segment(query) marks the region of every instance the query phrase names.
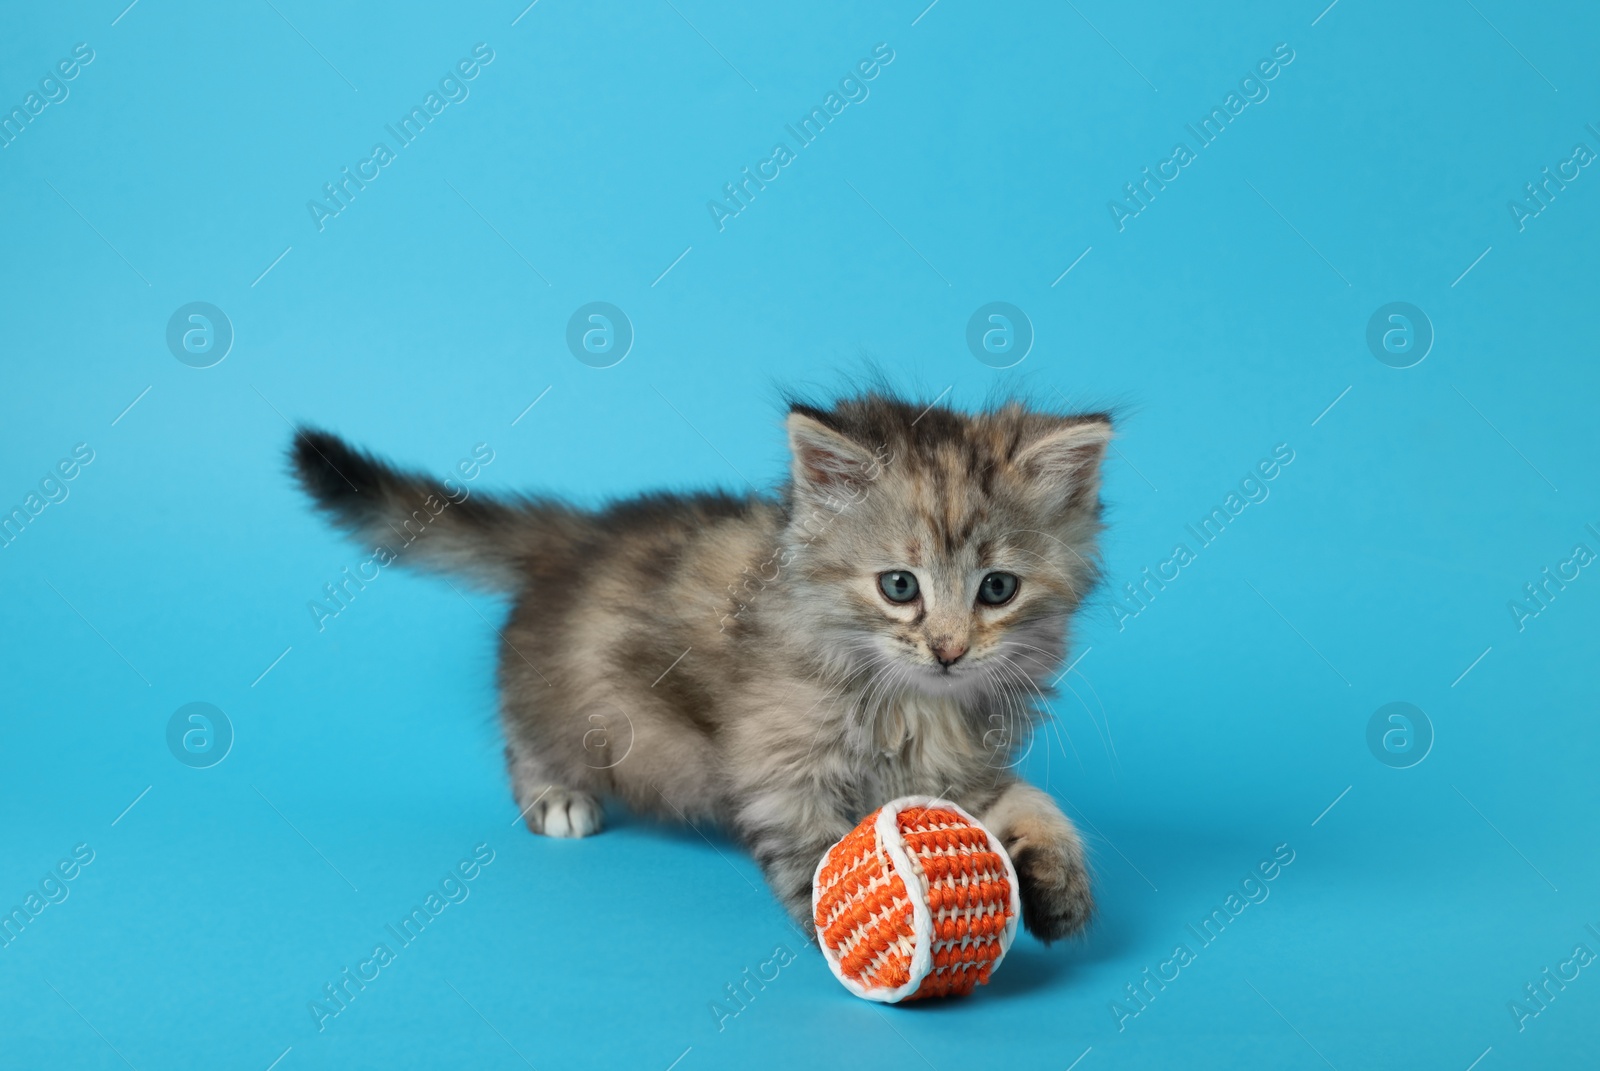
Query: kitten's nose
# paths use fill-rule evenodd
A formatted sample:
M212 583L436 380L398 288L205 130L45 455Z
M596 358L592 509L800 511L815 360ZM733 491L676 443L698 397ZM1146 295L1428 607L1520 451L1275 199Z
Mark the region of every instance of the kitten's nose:
M931 645L933 653L941 665L947 667L952 665L962 657L968 649L965 643L947 639L941 639Z

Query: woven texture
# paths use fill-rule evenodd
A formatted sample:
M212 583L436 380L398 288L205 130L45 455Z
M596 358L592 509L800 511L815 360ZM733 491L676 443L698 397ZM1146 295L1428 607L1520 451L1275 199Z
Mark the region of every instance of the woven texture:
M1015 936L1017 908L1015 874L1002 848L974 818L946 801L911 799L894 802L871 814L824 855L814 883L814 918L821 948L836 976L857 995L888 1002L936 996L964 995L987 981Z

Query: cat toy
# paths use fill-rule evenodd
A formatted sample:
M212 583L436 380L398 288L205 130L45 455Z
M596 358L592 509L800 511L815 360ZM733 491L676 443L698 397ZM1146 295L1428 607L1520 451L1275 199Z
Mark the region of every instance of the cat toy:
M902 797L875 810L824 854L813 881L813 915L820 948L833 974L856 996L888 1004L929 997L967 995L977 985L986 984L1015 939L1020 912L1017 876L1009 856L997 838L961 807L947 801L925 797Z

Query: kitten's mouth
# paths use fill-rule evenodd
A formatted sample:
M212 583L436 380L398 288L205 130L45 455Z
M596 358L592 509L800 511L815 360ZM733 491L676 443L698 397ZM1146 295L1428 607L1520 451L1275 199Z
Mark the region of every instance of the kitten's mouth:
M978 675L969 665L960 665L922 664L916 676L920 683L937 692L944 692L964 686Z
M886 652L879 665L900 676L903 686L930 696L947 697L955 693L965 693L980 687L989 676L983 663L968 656L946 665L935 660L922 661L909 651Z

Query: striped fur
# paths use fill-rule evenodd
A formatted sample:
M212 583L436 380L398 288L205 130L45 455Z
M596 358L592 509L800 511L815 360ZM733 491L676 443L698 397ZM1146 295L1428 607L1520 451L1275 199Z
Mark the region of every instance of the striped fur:
M646 495L587 513L544 499L472 497L448 504L447 485L388 465L326 433L302 429L290 449L294 472L321 511L359 540L382 544L432 499L436 508L398 560L426 568L460 573L513 595L500 656L501 715L513 793L534 833L578 837L601 830L604 798L671 821L719 824L743 841L794 918L809 931L810 881L823 852L886 799L916 794L948 798L980 817L1011 851L1019 874L1026 926L1046 941L1072 933L1088 920L1092 904L1082 848L1073 828L1048 795L1017 780L1013 772L1043 696L1063 663L1070 617L1096 580L1099 469L1112 427L1104 414L1053 415L1013 404L971 415L868 393L824 408L796 403L788 416L791 477L778 496ZM1022 577L1016 596L999 608L977 603L978 582L992 569ZM879 592L878 575L891 569L914 572L922 594L910 604L892 604ZM967 652L946 666L935 652Z

